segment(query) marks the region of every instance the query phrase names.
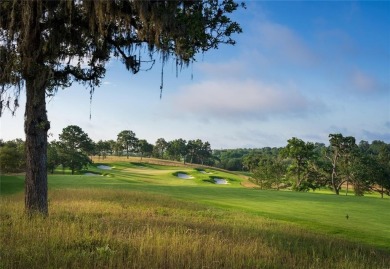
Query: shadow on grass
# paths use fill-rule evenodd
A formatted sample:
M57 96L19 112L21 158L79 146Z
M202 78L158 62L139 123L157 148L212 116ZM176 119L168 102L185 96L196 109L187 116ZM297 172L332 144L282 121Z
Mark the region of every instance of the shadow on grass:
M14 175L16 176L10 175L0 175L0 195L6 195L13 194L24 191L24 175Z

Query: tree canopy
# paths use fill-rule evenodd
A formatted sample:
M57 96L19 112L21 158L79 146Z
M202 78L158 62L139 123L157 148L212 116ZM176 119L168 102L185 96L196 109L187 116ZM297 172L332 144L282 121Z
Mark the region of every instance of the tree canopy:
M70 125L62 130L62 132L59 136L60 140L60 151L63 156L63 161L62 165L70 168L73 175L75 170L80 170L84 166L91 162L89 159L87 154L90 150L92 146L92 141L84 131L78 126Z
M80 82L92 87L98 86L106 71L105 63L112 57L119 57L127 68L133 73L140 72L142 63L153 64L155 56L160 55L163 62L172 56L179 65L186 65L195 59L197 53L217 48L221 43L234 44L232 34L241 32L240 25L226 16L237 9L238 5L232 0L216 1L212 0L190 1L119 0L115 1L97 0L93 1L75 0L41 0L29 1L7 0L0 3L0 64L1 112L4 108L17 109L20 90L30 77L40 74L39 80L47 94L54 94L59 87L69 87L74 82ZM143 59L141 53L145 49L149 52L147 58ZM7 93L10 87L17 90Z
M117 143L119 147L121 150L125 150L127 158L129 157L129 153L131 150L135 150L137 145L138 141L134 132L130 130L122 130L117 136Z

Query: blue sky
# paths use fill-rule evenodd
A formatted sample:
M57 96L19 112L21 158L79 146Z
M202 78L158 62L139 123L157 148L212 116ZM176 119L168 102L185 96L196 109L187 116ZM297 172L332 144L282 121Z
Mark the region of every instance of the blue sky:
M329 133L338 133L354 136L357 140L382 140L390 144L390 1L246 1L247 9L238 11L233 17L242 25L244 33L236 36L237 46L222 46L217 50L198 56L197 62L177 75L174 63L167 63L164 68L164 87L162 100L159 95L161 64L157 63L153 70L135 75L129 74L118 60L112 60L109 64L108 71L101 87L96 89L91 106L89 100L89 90L77 85L59 92L55 97L48 101L48 115L51 122L51 140L56 139L63 128L69 125L78 125L94 140L116 139L117 134L123 130L133 130L139 139L147 139L151 144L161 137L169 141L177 138L209 140L213 149L246 147L285 146L289 138L297 137L306 141L327 143ZM24 98L21 98L21 107L13 118L8 112L1 119L1 139L24 138L23 128Z

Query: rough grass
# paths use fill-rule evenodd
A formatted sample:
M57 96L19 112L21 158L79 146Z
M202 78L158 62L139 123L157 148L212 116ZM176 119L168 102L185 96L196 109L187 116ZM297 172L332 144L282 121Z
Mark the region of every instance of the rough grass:
M2 197L0 216L0 268L7 268L386 268L390 263L389 252L312 232L287 223L238 212L234 212L190 202L180 201L165 195L149 194L142 192L111 190L65 189L50 192L50 216L46 218L37 217L28 221L23 215L23 194Z
M95 176L57 174L49 176L49 200L50 214L48 218L26 219L23 213L23 175L0 176L0 268L383 268L389 268L390 260L389 199L331 195L327 194L263 191L242 187L245 179L234 174L203 167L177 166L173 163L162 165L134 160L124 161L109 163L113 170L102 170L92 167L87 171L102 174ZM213 176L230 179L232 185L217 185L204 181ZM180 171L195 177L188 180L178 179L174 174ZM204 170L212 174L202 174L199 169Z

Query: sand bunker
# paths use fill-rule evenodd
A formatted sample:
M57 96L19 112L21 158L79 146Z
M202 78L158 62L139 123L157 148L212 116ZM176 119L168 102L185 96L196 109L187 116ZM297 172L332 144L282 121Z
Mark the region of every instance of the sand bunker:
M212 174L209 172L207 172L203 170L198 170L200 173L205 174Z
M113 169L109 166L105 165L98 165L97 168L99 169L106 170L110 170Z
M214 178L215 185L216 184L229 184L226 179L218 178Z
M184 179L189 179L193 178L193 177L187 174L181 173L177 173L177 175L175 175L179 178Z
M84 175L89 176L100 176L100 174L91 173L87 172L89 173L85 173Z

